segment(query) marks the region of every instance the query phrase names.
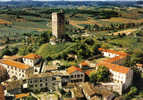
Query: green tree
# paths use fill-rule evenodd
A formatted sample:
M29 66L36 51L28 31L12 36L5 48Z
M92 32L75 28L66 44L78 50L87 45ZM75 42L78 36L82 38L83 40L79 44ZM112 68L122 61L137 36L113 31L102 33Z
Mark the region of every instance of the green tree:
M124 96L126 100L130 100L138 91L138 89L137 88L133 86L133 88L132 86L127 94L124 95L126 96Z
M104 82L109 81L110 77L109 79L110 75L110 73L108 69L104 66L99 66L97 70L95 71L97 72L91 72L89 76L90 82L94 83L99 82Z

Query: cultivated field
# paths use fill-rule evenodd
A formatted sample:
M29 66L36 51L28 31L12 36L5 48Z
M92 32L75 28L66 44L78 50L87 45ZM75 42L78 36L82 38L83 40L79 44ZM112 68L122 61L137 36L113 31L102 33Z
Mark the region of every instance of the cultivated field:
M119 17L112 17L114 18L106 19L101 19L101 21L106 21L108 24L108 22L113 23L139 23L143 22L143 19L136 19L138 20L134 19L131 19Z
M120 35L124 34L129 35L137 30L138 29L128 29L126 30L125 30L113 33L115 35L119 35L120 33Z

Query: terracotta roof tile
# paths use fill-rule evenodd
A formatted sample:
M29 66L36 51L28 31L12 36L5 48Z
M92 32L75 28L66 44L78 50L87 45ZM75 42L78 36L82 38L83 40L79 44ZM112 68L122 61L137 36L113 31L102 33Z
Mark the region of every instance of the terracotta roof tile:
M127 56L118 56L104 60L105 62L112 63L121 59L125 58Z
M91 72L96 72L96 70L88 70L84 73L89 76Z
M5 64L7 65L16 67L20 69L27 69L31 67L29 66L24 64L16 61L6 59L2 59L1 58L0 63Z
M114 62L124 58L127 56L128 56L128 54L124 52L120 52L113 50L106 49L100 48L98 49L101 51L102 53L102 51L111 53L115 54L119 55L118 56L111 58L105 60L98 63L97 65L100 66L101 65L106 67L114 71L126 74L127 72L128 74L128 72L130 68L129 68L115 64L113 64Z
M72 66L67 69L67 73L71 74L72 73L76 71L78 71L82 72L83 71L79 68L75 66Z
M143 64L136 64L137 67L143 67Z
M36 54L30 53L32 54L29 54L23 57L23 58L34 59L40 58L42 57Z
M129 68L115 64L112 64L107 62L101 61L101 62L96 65L99 66L104 66L116 72L124 73L124 74L128 73L130 68Z
M88 65L87 61L84 61L80 63L82 66L88 66Z
M22 93L24 94L19 94L15 95L16 100L17 99L29 96L31 94L27 93Z
M121 56L127 56L128 54L124 52L121 52L113 50L107 49L99 48L99 51L109 52L110 53L117 54Z

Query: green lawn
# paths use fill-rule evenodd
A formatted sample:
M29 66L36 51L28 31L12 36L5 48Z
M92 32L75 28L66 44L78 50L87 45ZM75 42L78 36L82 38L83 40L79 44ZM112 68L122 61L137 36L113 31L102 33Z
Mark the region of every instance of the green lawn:
M51 57L57 57L58 55L62 55L61 54L66 52L70 50L71 48L72 50L72 47L76 44L72 43L59 43L61 44L54 45L48 44L44 44L38 49L36 53L40 55L45 58L46 57L50 56Z

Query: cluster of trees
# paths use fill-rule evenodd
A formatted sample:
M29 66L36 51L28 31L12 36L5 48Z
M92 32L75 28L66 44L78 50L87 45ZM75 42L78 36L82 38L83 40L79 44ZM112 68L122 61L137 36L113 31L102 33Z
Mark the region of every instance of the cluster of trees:
M135 96L136 93L137 95L138 89L137 88L133 86L133 87L130 88L128 93L127 93L123 96L123 100L129 100Z
M73 45L73 47L63 54L60 56L66 60L68 60L68 54L77 55L78 59L86 59L93 56L94 55L95 56L101 53L100 52L98 49L100 46L100 44L96 43L95 40L94 40L91 38L86 38L88 39L80 40L75 41L75 45Z
M5 55L10 55L8 56L13 55L14 55L18 52L18 48L16 47L12 47L6 46L5 48L1 50L0 54L0 58L4 56Z
M90 82L94 83L95 84L98 82L106 82L110 80L110 73L108 69L109 68L107 68L104 66L99 66L96 72L91 72L89 76Z
M130 28L137 27L143 25L143 23L125 23L127 24L123 23L118 23L114 24L116 23L110 23L112 24L102 26L96 25L98 24L91 25L87 24L89 25L84 25L84 29L91 31L99 31L112 30L118 30Z
M25 33L23 34L24 38L23 40L24 46L20 48L19 49L18 53L21 55L25 55L32 52L35 52L40 46L41 45L44 43L46 43L50 41L50 39L51 35L52 37L51 32L43 32L38 34L30 33Z

